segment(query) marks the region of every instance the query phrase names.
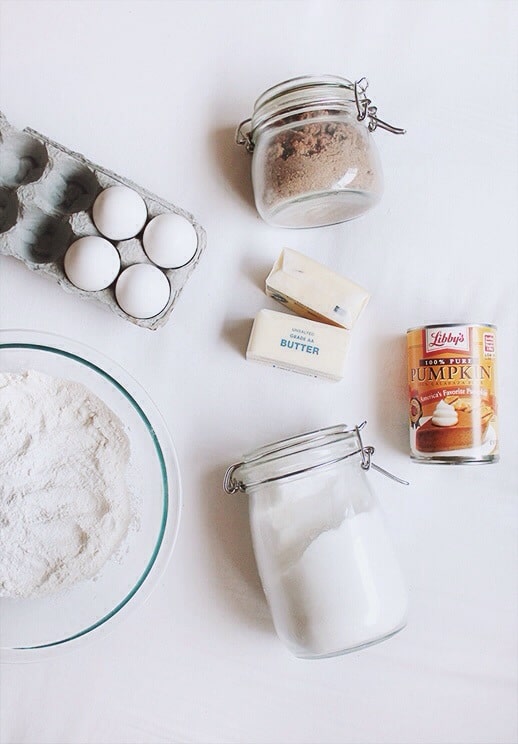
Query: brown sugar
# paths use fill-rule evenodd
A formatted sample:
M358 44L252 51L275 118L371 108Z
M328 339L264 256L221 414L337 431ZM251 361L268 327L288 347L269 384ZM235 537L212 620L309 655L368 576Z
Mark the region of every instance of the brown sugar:
M376 188L378 178L372 156L368 130L357 123L333 120L333 111L318 111L301 114L277 123L282 130L272 137L267 146L264 192L264 203L269 206L309 193L341 189L368 192ZM305 120L309 123L297 124ZM290 124L289 129L283 124Z

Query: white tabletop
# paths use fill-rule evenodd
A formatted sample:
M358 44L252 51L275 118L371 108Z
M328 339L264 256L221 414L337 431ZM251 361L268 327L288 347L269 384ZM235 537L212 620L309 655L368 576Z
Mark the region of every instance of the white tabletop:
M518 2L297 2L87 2L4 0L0 4L0 107L15 126L30 126L192 212L207 230L208 247L166 326L155 332L139 329L101 308L70 295L11 258L0 258L0 326L49 331L78 339L112 357L137 378L163 412L177 448L184 486L184 508L178 541L168 568L147 603L133 612L108 635L80 649L32 664L4 665L0 671L2 744L344 743L475 744L517 741L517 397L518 333L517 168ZM223 470L246 451L280 437L339 422L355 423L365 419L379 463L412 481L408 489L372 474L410 589L411 612L408 627L391 640L348 656L313 662L293 658L276 637L254 563L245 497L222 494ZM380 206L360 220L330 228L301 231L280 230L263 223L252 206L248 155L232 141L235 125L250 114L254 99L269 85L306 72L368 77L381 117L409 130L404 138L376 131L387 186ZM457 321L490 322L499 327L500 464L446 468L417 465L409 460L406 425L405 332L408 326ZM277 306L262 293L265 276L283 246L303 251L370 289L373 298L355 330L345 380L329 383L246 362L244 355L252 318L260 308Z

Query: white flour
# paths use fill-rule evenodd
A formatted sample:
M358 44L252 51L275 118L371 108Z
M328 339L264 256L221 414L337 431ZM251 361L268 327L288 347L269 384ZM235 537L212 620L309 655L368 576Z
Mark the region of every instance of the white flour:
M50 377L34 370L22 373L1 373L0 381L0 597L32 597L45 595L72 586L77 582L94 576L117 549L126 535L131 521L131 501L125 475L131 450L121 420L101 401L82 384Z

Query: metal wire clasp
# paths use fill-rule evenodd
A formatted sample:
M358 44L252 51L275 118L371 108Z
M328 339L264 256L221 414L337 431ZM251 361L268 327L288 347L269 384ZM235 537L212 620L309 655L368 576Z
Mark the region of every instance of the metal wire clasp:
M231 465L227 470L224 477L223 486L226 493L233 494L240 492L245 493L248 487L253 487L273 482L312 471L332 465L357 454L361 454L361 467L364 471L372 468L387 477L403 485L409 485L409 482L396 476L372 462L372 456L375 450L373 446L364 446L360 432L366 425L365 421L347 432L354 431L360 448L346 454L321 462L296 469L284 474L276 475L247 484L235 479L234 474L244 463L242 462ZM278 442L269 454L279 454L286 446L286 442ZM329 429L324 429L309 433L322 439L323 435L328 434ZM335 443L347 433L345 429L333 434ZM260 459L259 457L247 462L254 462Z
M360 432L360 430L365 426L366 422L365 420L361 425L355 427L356 433L360 447L361 457L362 458L361 469L368 471L371 467L376 471L397 482L404 485L409 485L409 482L396 476L388 471L373 463L371 458L375 451L374 446L364 446Z
M354 83L354 92L356 105L358 113L357 120L362 121L369 117L368 130L373 133L377 127L379 127L395 134L403 134L407 131L401 128L395 127L378 118L377 113L377 108L366 95L366 91L369 84L367 78L363 77Z
M233 475L236 470L243 464L241 463L230 465L227 469L224 477L223 486L224 489L227 494L234 494L240 491L245 493L246 489L244 484L234 479Z
M254 149L254 143L251 136L250 126L251 124L251 119L249 118L242 121L238 126L236 130L235 136L235 140L236 144L240 145L244 145L246 150L251 153Z

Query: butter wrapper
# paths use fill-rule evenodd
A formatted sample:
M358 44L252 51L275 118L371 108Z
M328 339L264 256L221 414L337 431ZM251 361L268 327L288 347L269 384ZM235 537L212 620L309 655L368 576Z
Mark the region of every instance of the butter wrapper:
M300 318L290 314L263 309L256 316L251 333L246 355L247 359L283 369L321 378L338 381L344 376L346 354L349 343L349 331L326 324Z
M365 289L314 260L292 249L283 249L266 280L266 294L285 305L285 307L302 317L351 330L371 296Z

